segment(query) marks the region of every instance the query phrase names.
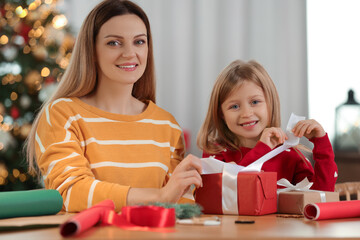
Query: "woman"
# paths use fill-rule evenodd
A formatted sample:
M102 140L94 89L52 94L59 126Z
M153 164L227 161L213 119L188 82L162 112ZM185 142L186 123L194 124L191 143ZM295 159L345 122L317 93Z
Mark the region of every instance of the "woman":
M184 160L184 148L182 131L172 115L155 105L155 88L154 65L151 33L148 18L141 8L130 1L116 0L106 0L97 5L88 15L81 28L70 63L55 93L43 106L34 122L27 144L28 161L30 170L35 171L39 168L42 174L46 188L57 189L63 197L64 201L63 211L76 212L85 209L105 199L113 199L117 211L123 206L157 201L166 202L176 202L189 189L190 185L201 186L201 167L199 158L189 155Z

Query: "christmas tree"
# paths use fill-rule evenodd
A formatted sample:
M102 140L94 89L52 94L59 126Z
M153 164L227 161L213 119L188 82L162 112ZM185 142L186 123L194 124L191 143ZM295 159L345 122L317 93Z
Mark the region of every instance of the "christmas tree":
M74 39L67 24L67 20L65 16L57 11L55 0L1 0L0 5L0 191L21 190L32 189L41 187L33 177L27 173L27 167L23 148L24 142L31 128L32 122L40 106L50 95L68 64L74 43Z

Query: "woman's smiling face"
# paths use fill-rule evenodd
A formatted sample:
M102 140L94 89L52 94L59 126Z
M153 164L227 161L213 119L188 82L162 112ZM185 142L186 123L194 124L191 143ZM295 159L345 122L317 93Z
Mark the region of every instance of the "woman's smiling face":
M123 84L134 84L143 74L146 68L148 52L147 31L146 27L142 20L137 16L133 14L127 14L113 17L103 24L96 38L96 50L98 70L98 81L108 81L117 82Z

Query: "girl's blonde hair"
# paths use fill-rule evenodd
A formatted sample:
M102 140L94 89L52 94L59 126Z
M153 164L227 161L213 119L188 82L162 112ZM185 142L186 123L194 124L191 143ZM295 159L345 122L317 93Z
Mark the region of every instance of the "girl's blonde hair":
M231 93L245 81L250 81L262 88L265 98L267 104L270 122L268 127L280 127L281 123L280 112L280 103L278 93L274 84L271 78L263 67L255 61L246 62L239 60L235 60L224 69L222 71L217 78L212 91L208 111L205 120L199 131L197 138L197 144L200 149L210 154L218 154L226 148L233 150L237 150L241 147L237 136L229 130L223 118L221 106Z
M96 38L103 24L113 17L121 15L134 14L138 16L145 24L147 31L148 55L146 69L140 79L135 83L132 91L132 95L141 101L152 100L155 104L155 76L153 52L152 38L149 20L144 11L137 5L131 1L123 0L105 0L97 5L87 16L82 25L74 47L69 65L61 79L57 88L51 97L45 102L44 102L32 124L32 128L27 138L24 150L26 150L26 155L30 173L35 174L40 173L36 163L35 148L35 138L40 116L44 113L44 109L50 102L63 97L81 97L91 94L95 91L97 84L97 74L96 53L95 48Z

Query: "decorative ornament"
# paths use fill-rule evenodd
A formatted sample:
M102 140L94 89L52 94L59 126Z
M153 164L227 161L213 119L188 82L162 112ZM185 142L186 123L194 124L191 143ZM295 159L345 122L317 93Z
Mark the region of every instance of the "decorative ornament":
M2 54L7 61L10 62L14 60L18 55L18 49L16 47L9 45L7 45L1 49Z
M29 107L31 104L31 98L26 94L25 94L21 96L20 99L20 103L21 107L25 109L29 108Z
M10 113L11 116L15 121L18 117L19 119L20 113L19 109L15 106L13 106L12 108L11 106Z

